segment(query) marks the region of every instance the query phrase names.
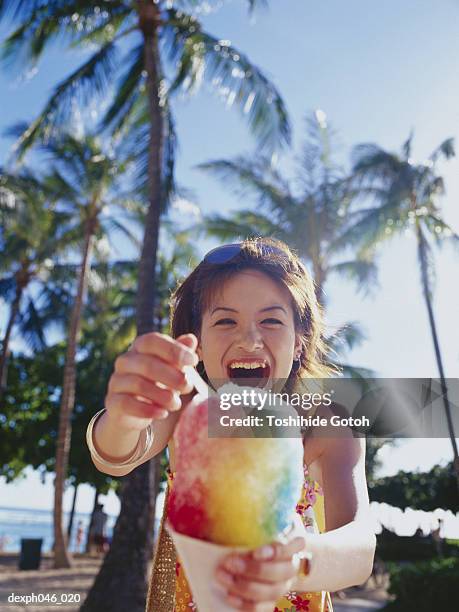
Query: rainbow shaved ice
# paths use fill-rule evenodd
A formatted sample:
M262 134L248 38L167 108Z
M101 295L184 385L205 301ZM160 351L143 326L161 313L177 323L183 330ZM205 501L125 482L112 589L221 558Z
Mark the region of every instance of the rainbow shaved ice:
M208 416L210 411L219 409L219 395L208 397L196 396L184 410L174 433L176 471L168 508L168 519L174 530L181 534L220 545L256 547L275 540L282 532L291 526L303 483L303 447L301 438L264 438L248 437L208 438ZM241 393L242 387L230 383L219 388L219 393ZM256 389L262 394L264 389Z

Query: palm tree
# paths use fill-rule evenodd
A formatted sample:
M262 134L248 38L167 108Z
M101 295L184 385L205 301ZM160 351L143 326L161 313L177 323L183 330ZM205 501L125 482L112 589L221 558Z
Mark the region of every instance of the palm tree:
M68 121L72 102L78 94L85 102L98 94L101 98L118 78L112 102L101 122L103 127L110 127L116 132L129 128L142 149L146 163L149 205L139 271L138 334L146 333L152 326L152 307L154 300L154 277L160 217L167 203L165 187L172 184L175 141L174 123L170 103L173 94L184 88L188 93L199 87L205 77L211 82L229 105L236 104L248 120L250 127L263 145L286 142L290 139L290 128L284 104L276 89L257 67L227 41L216 38L205 31L191 10L202 3L197 0L156 1L150 0L119 0L109 2L96 0L72 0L64 4L58 1L48 2L45 11L40 3L28 3L21 0L0 0L0 11L18 25L4 43L3 58L36 63L49 43L60 33L64 33L74 46L89 46L96 49L83 64L56 87L42 112L22 134L17 143L18 155L23 154L33 143L47 138ZM247 0L251 10L258 4L265 4L265 0ZM162 64L167 64L171 74L168 80ZM116 58L127 47L122 62Z
M112 215L104 216L105 211L111 206L122 207L125 203L118 185L129 165L129 159L124 158L120 149L105 153L97 139L92 136L78 138L64 132L59 137L53 138L40 148L50 157L50 170L45 180L46 188L58 201L60 209L71 215L73 224L72 233L78 235L78 247L81 253L77 268L77 287L71 310L67 340L67 347L60 410L59 426L57 443L54 509L54 563L56 567L69 567L71 562L67 549L65 533L62 527L62 505L65 481L67 473L71 434L71 416L74 404L76 371L76 353L80 329L82 312L93 254L100 260L107 256L104 233L115 228L125 233L130 239L135 239L131 232Z
M224 241L256 234L279 238L296 250L301 258L311 265L318 300L324 308L326 304L324 287L328 278L335 273L356 281L359 289L366 293L371 289L376 280L376 268L372 261L364 257L344 259L338 257L346 247L337 248L336 243L349 224L355 193L345 173L334 161L334 133L327 123L323 111L317 111L306 120L307 138L297 164L297 181L290 181L282 176L267 157L256 160L243 156L232 160L217 160L201 164L199 168L217 177L241 199L252 197L257 203L257 210L246 209L236 211L226 217L216 214L208 215L204 220L203 232ZM350 349L363 341L364 335L356 322L350 322L338 328L327 342L329 348L328 361L339 368L346 375L365 378L372 374L370 370L337 361L337 355L343 353L343 347Z
M169 191L173 186L174 157L176 141L171 104L172 96L181 89L191 93L206 79L214 86L228 106L235 104L242 112L260 143L269 146L290 141L290 129L286 109L277 89L247 57L227 41L215 37L205 31L193 12L201 7L201 0L114 0L72 0L64 4L56 0L48 2L45 11L40 3L29 3L22 0L0 0L0 10L19 24L5 41L4 56L10 59L37 61L48 44L61 32L75 45L89 45L96 49L86 61L56 87L42 112L24 133L17 144L17 150L20 155L35 141L48 137L68 120L72 101L78 96L86 103L95 93L102 97L115 82L116 88L111 104L102 120L102 125L117 133L128 131L134 135L134 146L143 155L144 163L139 169L146 168L148 204L139 269L137 312L137 333L142 334L152 330L155 295L155 276L160 216L167 209ZM125 525L137 523L140 546L143 550L129 567L132 583L137 585L141 601L146 592L147 561L152 552L151 538L153 515L151 507L150 467L144 464L131 475L124 490L120 519L126 515ZM266 0L247 0L250 9L266 4ZM116 571L124 576L126 567L122 562ZM116 530L112 547L116 547L120 530ZM117 58L120 53L125 53L122 62ZM120 543L120 554L126 547Z
M353 176L357 186L374 195L375 205L369 209L364 209L358 212L353 224L341 237L342 244L358 246L361 256L370 257L381 243L397 235L413 232L416 239L418 260L422 290L427 312L441 384L443 401L454 457L454 463L459 485L459 459L445 376L433 306L434 271L433 245L440 247L447 242L459 245L459 237L443 218L438 202L439 197L445 193L444 180L437 170L437 162L442 159L448 160L455 155L453 138L443 141L424 162L415 162L412 157L412 145L413 133L403 145L401 154L387 151L375 144L360 144L354 150Z
M43 181L28 169L24 169L18 174L11 174L0 168L0 207L1 231L0 296L10 307L0 357L0 399L7 384L7 361L13 329L17 324L22 337L33 351L43 350L46 346L45 333L50 324L63 323L68 312L63 280L71 280L75 275L74 266L59 261L74 243L77 237L73 229L69 224L71 217L68 212L56 209L56 201ZM54 303L54 311L52 319L47 316L46 304ZM53 277L50 283L51 272Z
M153 538L153 529L145 534L143 525L132 525L130 513L121 512L115 525L114 538L118 537L118 546L111 545L93 585L83 605L83 610L98 610L108 608L112 610L138 609L145 610L145 594L139 588L139 583L146 582L146 575L138 576L133 580L128 568L129 563L141 568L139 555L149 554L149 548L144 546L143 537ZM156 276L158 280L157 293L159 297L154 312L155 329L162 332L169 332L169 306L170 296L179 279L189 273L189 267L197 264L197 257L190 234L182 233L176 241L174 225L166 218L162 225L161 247L157 263ZM102 291L101 299L107 300L106 305L110 304L113 317L110 328L127 341L132 340L135 330L131 327L132 321L124 315L135 307L134 278L119 290L118 284L112 282L109 275L105 277L104 286L113 287L111 296ZM163 466L160 459L151 463L152 482L149 490L148 511L155 515L156 498L163 475L161 473ZM124 497L123 503L139 504L139 498ZM123 484L132 490L131 479L126 479ZM102 312L104 308L96 307L93 314ZM115 268L112 272L113 280L118 276ZM113 308L113 304L119 304L119 313ZM126 345L122 347L118 345L117 349L126 350ZM125 329L125 334L120 334L121 329ZM140 517L145 517L143 512Z
M219 214L208 215L205 220L205 232L209 235L224 240L256 234L272 236L283 240L298 252L299 256L311 265L318 300L324 307L326 302L324 286L330 275L337 274L356 280L360 290L369 291L376 280L376 267L371 260L360 257L354 259L340 260L337 256L346 249L342 246L338 249L336 245L340 237L349 225L349 219L355 193L344 172L333 160L333 131L328 127L323 111L317 111L307 119L307 138L297 165L296 181L290 181L282 176L266 156L254 161L253 157L238 157L232 160L216 160L200 164L199 168L217 177L241 199L251 197L257 202L257 210L246 209L235 211L228 217L223 217Z

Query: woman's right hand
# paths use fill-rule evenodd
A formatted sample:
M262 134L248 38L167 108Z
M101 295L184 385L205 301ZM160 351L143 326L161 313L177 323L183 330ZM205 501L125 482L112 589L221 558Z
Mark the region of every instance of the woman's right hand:
M167 335L157 332L153 332L137 337L127 352L122 354L116 359L114 371L109 381L105 404L107 416L122 428L139 431L144 429L155 419L166 419L171 412L180 410L182 403L180 395L192 392L192 386L187 380L182 368L187 365L196 366L199 358L196 353L197 339L194 334L186 334L174 339Z

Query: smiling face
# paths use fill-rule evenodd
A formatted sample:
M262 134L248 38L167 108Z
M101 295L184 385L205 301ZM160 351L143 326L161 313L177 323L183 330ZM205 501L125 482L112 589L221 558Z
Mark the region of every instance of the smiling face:
M201 332L197 352L203 362L209 381L216 388L216 381L222 382L230 378L236 380L240 378L269 378L268 387L273 379L287 379L290 373L293 361L301 351L300 335L295 332L294 315L289 292L264 273L250 269L238 273L225 282L221 290L203 314Z

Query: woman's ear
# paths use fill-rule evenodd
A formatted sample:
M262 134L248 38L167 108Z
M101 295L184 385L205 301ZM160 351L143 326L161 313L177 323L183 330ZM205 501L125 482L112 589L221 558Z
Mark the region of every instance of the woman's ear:
M294 348L294 358L301 354L303 347L302 337L300 335L296 334L296 336Z

